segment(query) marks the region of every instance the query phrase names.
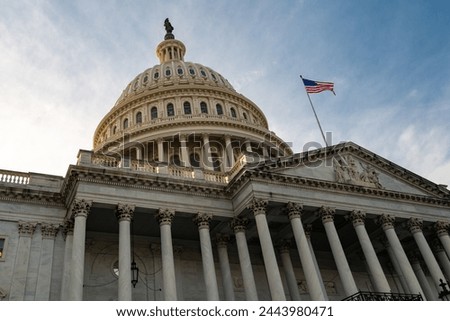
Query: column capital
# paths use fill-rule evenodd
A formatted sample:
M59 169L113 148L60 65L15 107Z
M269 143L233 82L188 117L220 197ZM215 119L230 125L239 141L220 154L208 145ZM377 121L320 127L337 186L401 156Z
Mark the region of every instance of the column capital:
M230 240L230 236L229 235L221 234L217 234L216 237L216 243L217 247L227 247L228 244Z
M354 227L359 226L357 225L362 225L366 224L364 222L367 214L359 210L354 210L350 212L349 217L352 221Z
M423 220L418 218L410 218L407 223L408 230L413 234L419 232L421 232L423 227Z
M301 218L301 217L303 210L303 205L299 203L289 202L288 202L286 206L286 207L288 211L288 216L290 220L294 219L295 218Z
M321 217L323 223L333 222L334 220L335 210L334 208L322 206L322 207L317 210L317 214L320 218Z
M74 226L74 221L71 219L67 220L65 220L62 226L62 232L64 240L65 240L68 234L72 234L73 236Z
M289 253L291 248L291 240L286 239L283 239L279 242L278 246L279 252L282 253Z
M253 198L251 202L247 207L248 209L252 210L252 211L255 217L256 216L262 214L266 215L266 209L268 202L269 201L261 199L255 198Z
M19 236L27 236L31 237L36 229L37 223L36 223L20 221L18 223L18 228Z
M60 225L56 224L41 223L41 230L42 238L45 239L54 239L56 236L60 228Z
M155 217L158 221L160 225L171 225L173 219L175 215L175 211L170 209L162 209L160 208L155 216Z
M383 230L392 229L394 228L395 217L388 214L381 214L377 219L377 223L381 225L383 229Z
M248 223L248 219L246 218L234 217L231 221L230 223L230 227L233 229L234 233L241 232L245 232L246 228L247 230Z
M209 229L209 224L212 218L212 214L206 213L202 213L198 212L200 213L195 214L193 218L193 221L197 224L199 229Z
M312 231L312 224L306 224L303 226L305 234L308 239L310 239Z
M129 221L131 221L133 217L135 208L135 205L119 203L116 208L116 216L118 221L120 222L124 220Z
M438 237L440 236L449 235L450 223L445 221L437 221L434 225L434 227L436 231Z
M90 200L79 199L75 199L73 205L72 211L72 215L75 217L79 216L83 216L87 218L88 214L89 215L92 204L92 201Z

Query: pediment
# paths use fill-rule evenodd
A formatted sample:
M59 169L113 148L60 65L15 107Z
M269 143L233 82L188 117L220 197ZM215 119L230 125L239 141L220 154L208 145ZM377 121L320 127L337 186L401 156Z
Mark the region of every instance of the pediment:
M306 153L296 154L289 158L281 159L274 163L264 165L263 168L273 173L296 177L300 177L343 184L347 184L408 194L412 194L424 196L439 197L450 194L450 191L423 178L353 143L346 143Z

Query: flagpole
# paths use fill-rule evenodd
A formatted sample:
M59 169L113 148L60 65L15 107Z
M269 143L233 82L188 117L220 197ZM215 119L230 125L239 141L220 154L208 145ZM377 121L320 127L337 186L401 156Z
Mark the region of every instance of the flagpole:
M317 122L319 128L322 136L325 143L325 146L328 147L328 144L323 131L318 117L316 112L309 94L306 90L306 86L305 89L305 91L307 95L313 112ZM302 79L303 82L303 78L300 74L300 78Z

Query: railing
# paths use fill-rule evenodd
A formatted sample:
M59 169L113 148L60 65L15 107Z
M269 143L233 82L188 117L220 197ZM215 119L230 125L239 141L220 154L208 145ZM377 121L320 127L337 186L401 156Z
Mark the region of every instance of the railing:
M29 184L30 178L30 174L26 173L11 171L4 170L0 170L0 183L5 183L14 184L25 185Z
M107 167L119 167L119 162L116 158L103 155L94 155L96 156L92 156L92 164Z
M396 293L374 292L364 291L360 291L342 300L343 301L423 301L421 294L412 294Z
M205 172L207 171L203 172L205 181L220 183L228 183L228 175L224 173L210 172Z
M169 175L179 177L188 179L192 179L195 178L194 171L190 170L192 169L187 169L179 167L169 166L168 171Z

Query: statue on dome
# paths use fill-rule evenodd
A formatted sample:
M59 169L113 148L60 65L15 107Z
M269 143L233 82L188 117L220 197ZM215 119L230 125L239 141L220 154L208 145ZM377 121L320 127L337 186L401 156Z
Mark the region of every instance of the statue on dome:
M164 22L164 26L166 31L166 34L164 38L165 40L170 39L174 39L174 34L173 36L172 32L174 29L169 20L169 18L166 18Z

